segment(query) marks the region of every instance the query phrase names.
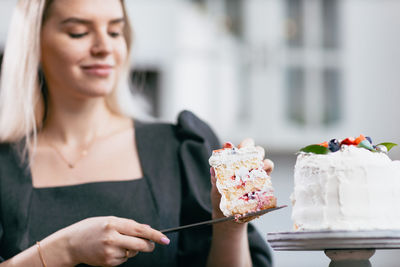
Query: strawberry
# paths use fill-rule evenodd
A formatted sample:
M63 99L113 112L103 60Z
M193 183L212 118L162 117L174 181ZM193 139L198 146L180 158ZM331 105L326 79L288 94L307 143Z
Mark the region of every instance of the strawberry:
M356 145L355 140L353 137L348 137L350 138L347 138L341 141L340 145Z
M231 142L227 142L223 144L223 147L224 149L229 148L233 148L234 146Z
M246 194L242 196L238 199L244 199L242 200L248 201L249 199L249 198L248 194Z

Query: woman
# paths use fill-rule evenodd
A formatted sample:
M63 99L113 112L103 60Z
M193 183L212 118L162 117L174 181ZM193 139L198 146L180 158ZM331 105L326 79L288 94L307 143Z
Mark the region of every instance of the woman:
M262 239L251 225L228 222L211 227L183 231L166 236L157 230L224 216L219 209L220 196L215 187L215 178L209 176L207 160L212 150L219 147L217 139L208 126L189 112L180 113L178 124L146 123L132 119L120 100L128 95L123 83L128 71L131 40L130 28L123 0L19 0L13 19L4 57L0 101L0 241L0 266L96 266L206 266L267 266L271 263L269 252ZM272 171L271 162L264 167Z

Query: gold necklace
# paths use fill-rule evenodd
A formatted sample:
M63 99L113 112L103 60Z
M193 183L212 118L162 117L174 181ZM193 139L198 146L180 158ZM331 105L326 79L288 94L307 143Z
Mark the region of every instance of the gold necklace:
M95 136L85 147L80 153L78 158L73 162L69 161L63 154L59 149L59 148L54 145L55 144L50 143L49 146L55 150L59 156L65 163L70 169L74 169L76 165L83 157L87 156L89 150L91 146L94 142L96 138Z
M54 149L59 156L62 160L70 169L74 169L79 162L86 156L87 156L90 149L93 144L96 140L103 140L123 132L126 130L130 129L130 127L128 128L124 128L116 131L108 135L104 136L100 139L96 134L89 143L85 145L84 149L80 152L79 157L73 162L69 161L64 155L59 148L52 143L47 144L53 149Z

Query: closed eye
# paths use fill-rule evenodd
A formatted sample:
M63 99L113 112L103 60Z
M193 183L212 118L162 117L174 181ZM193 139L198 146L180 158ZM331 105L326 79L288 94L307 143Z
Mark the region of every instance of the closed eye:
M69 36L72 38L77 38L75 39L81 38L87 35L88 33L86 32L84 33L78 33L80 34L76 33L69 33Z
M122 34L119 32L110 32L109 35L114 38L118 37Z

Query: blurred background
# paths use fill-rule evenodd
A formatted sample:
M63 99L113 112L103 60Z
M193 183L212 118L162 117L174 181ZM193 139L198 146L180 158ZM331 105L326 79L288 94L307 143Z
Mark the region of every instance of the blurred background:
M135 41L132 58L132 81L152 105L151 113L160 120L174 122L179 111L187 108L209 123L223 141L239 142L246 137L251 137L266 150L267 156L275 162L275 170L272 177L279 204L288 204L288 208L267 215L254 221L265 239L268 232L292 231L290 195L293 189L293 170L298 149L309 144L361 134L372 136L374 143L386 141L400 143L400 88L400 15L400 0L126 0L135 32ZM310 252L274 252L276 267L295 266L300 267L329 266L329 261L322 251ZM0 0L0 53L3 49L12 10L17 0ZM390 267L399 266L400 250L380 250L370 259L374 267ZM400 147L389 152L392 159L400 160Z

